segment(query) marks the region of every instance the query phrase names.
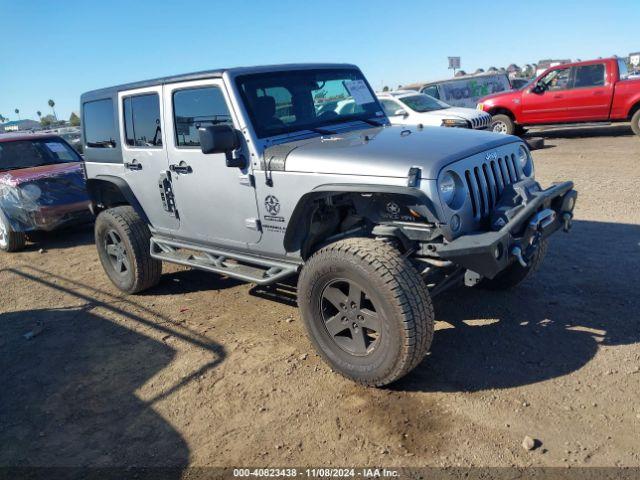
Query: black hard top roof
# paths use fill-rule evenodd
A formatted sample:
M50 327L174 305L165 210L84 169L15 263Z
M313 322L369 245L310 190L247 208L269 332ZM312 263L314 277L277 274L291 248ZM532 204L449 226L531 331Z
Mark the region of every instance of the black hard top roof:
M220 78L226 71L235 75L267 72L321 68L359 68L352 64L328 63L301 63L299 64L287 64L247 67L237 67L202 71L184 74L162 77L143 81L133 82L86 92L81 96L81 102L84 102L112 96L115 93L121 91L187 81L215 78Z

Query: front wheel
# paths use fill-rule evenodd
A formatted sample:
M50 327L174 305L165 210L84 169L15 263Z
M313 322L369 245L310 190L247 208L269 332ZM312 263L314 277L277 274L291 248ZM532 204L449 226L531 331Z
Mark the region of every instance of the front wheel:
M507 115L499 114L492 117L491 130L496 133L506 134L510 135L514 134L515 130L515 124L513 120Z
M150 239L151 235L148 227L130 206L119 206L101 212L96 219L95 228L95 240L100 260L106 273L115 286L127 293L136 293L157 285L160 279L162 267L161 261L152 258L150 254Z
M15 252L23 249L26 244L26 237L24 232L17 232L12 229L8 220L1 211L0 213L0 250L8 252Z
M631 126L632 130L636 135L640 135L640 108L632 117L631 122Z
M306 263L300 275L298 285L298 302L302 317L311 340L319 354L337 371L348 378L366 385L383 386L393 382L408 373L423 359L431 344L434 328L434 315L432 303L425 283L413 265L388 243L366 238L352 238L333 243L315 253Z

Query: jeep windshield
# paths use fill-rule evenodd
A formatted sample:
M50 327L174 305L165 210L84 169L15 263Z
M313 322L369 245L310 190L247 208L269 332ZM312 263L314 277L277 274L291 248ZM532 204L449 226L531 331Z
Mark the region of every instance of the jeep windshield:
M21 140L0 142L0 171L28 168L61 163L76 162L82 161L81 157L70 147L65 143L55 138L45 139Z
M381 125L386 121L383 111L359 69L345 69L316 69L272 72L239 76L236 81L238 89L243 100L258 137L262 138L300 131L309 130L319 133L331 133L333 125L360 120L370 125Z

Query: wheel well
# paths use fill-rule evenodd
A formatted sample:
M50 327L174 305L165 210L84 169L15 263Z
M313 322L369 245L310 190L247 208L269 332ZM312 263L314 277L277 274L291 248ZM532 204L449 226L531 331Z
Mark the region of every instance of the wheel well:
M305 259L322 246L343 237L370 235L374 227L381 223L395 220L433 222L437 220L431 204L426 197L420 199L411 194L376 192L372 193L336 191L311 192L302 198L294 210L286 230L284 241L285 250L289 252L299 251L301 257ZM389 206L393 202L400 213L389 214ZM396 207L390 209L395 211Z
M637 102L637 103L632 106L629 112L628 119L630 120L637 111L640 110L640 101Z
M505 115L509 117L515 122L516 120L514 114L509 110L505 108L501 107L499 107L489 110L489 112L492 116L496 115L501 114Z
M88 194L90 199L92 212L96 215L101 211L118 206L125 205L131 205L141 218L148 223L148 218L126 181L118 177L105 177L103 178L96 178L88 179L86 183Z

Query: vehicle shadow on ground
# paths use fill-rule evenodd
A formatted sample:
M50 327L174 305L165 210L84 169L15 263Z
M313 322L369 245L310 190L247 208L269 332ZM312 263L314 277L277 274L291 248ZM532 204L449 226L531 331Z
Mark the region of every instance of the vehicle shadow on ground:
M80 306L7 312L0 314L0 352L2 393L0 397L0 466L72 466L112 467L135 466L174 467L163 476L179 478L189 461L189 448L180 433L153 409L155 403L170 396L189 382L219 365L226 356L224 349L214 342L173 323L162 315L121 298L111 297L108 293L80 285L71 280L32 268L25 267L18 269L3 269L0 273L32 281L35 288L47 287L71 296ZM171 383L153 398L140 399L139 389L173 361L177 350L154 337L166 337L189 343L207 351L211 360L192 373ZM38 334L29 340L24 335L29 332ZM155 335L140 334L141 330Z
M204 291L222 290L235 287L244 283L229 277L205 271L195 269L185 268L186 269L168 273L163 273L159 285L138 294L140 296L175 295Z
M438 326L430 353L419 367L392 388L401 390L434 391L473 391L520 386L564 376L583 367L596 355L599 345L626 345L640 342L640 298L637 293L637 276L640 269L640 225L577 221L570 236L559 234L552 238L547 257L540 271L514 290L498 292L475 289L459 289L445 293L434 301Z
M561 127L536 128L529 131L526 136L537 137L542 137L546 139L568 139L598 137L612 137L635 136L628 122L619 124L596 126L583 126Z
M73 247L92 244L94 243L93 224L84 224L78 226L46 232L42 231L34 232L28 234L28 243L23 251L37 251L41 249L47 250L72 248Z

